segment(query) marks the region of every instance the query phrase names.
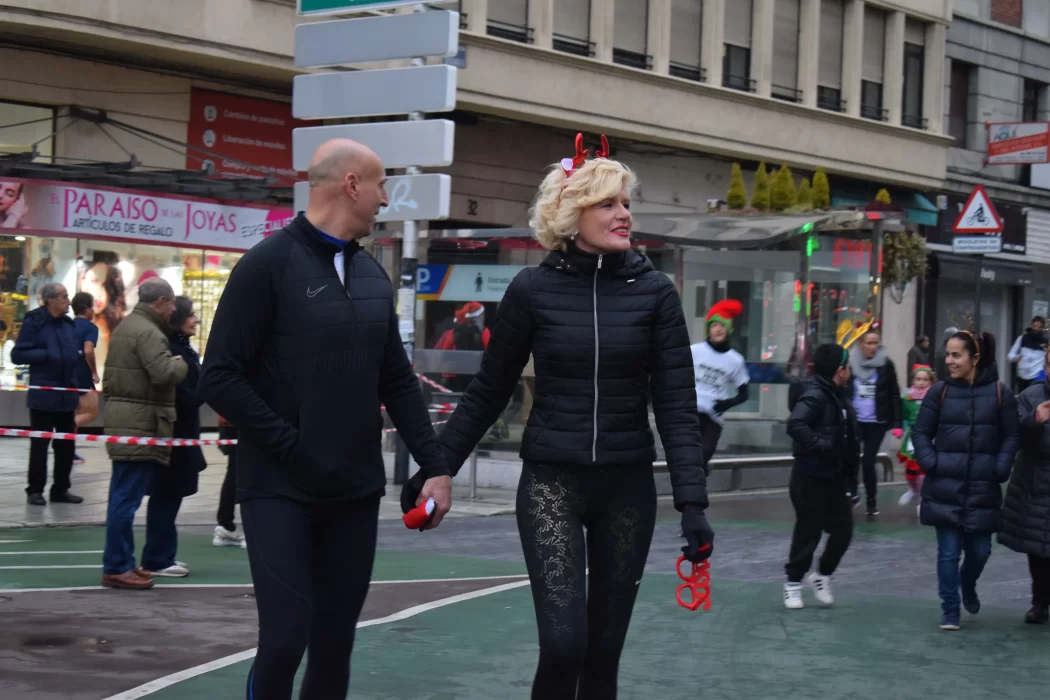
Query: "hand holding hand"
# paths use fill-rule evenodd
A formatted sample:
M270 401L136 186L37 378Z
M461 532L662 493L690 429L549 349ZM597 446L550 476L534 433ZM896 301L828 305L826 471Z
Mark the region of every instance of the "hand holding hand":
M435 501L435 508L429 523L422 529L427 530L438 527L445 514L451 509L452 499L452 486L453 480L451 476L438 476L426 480L418 497L415 505L421 505L431 498Z
M707 521L703 510L693 504L688 504L683 508L681 523L682 531L687 541L687 545L681 548L684 555L690 562L699 563L709 558L713 550L714 533Z
M900 439L903 435L903 430L900 428L897 428L893 429L892 434L895 439Z
M1035 420L1036 424L1044 424L1050 421L1050 400L1039 404L1036 409L1035 416Z

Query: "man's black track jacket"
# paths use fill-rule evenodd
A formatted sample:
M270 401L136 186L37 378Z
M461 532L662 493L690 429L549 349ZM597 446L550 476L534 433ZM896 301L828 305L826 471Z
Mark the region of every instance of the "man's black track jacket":
M345 287L340 281L333 262L338 249L300 214L287 226L250 249L234 268L220 300L206 350L199 389L204 400L239 429L237 486L239 498L278 496L304 502L348 501L385 492L386 478L381 446L382 415L380 407L383 403L413 456L428 476L449 474L416 379L400 340L392 284L382 267L354 241L345 248Z

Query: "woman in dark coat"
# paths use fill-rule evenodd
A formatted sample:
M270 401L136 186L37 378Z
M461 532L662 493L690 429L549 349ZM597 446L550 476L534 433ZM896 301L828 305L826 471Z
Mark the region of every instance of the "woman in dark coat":
M991 535L999 530L1002 504L1001 484L1008 479L1020 442L1020 428L1015 397L1008 388L1000 383L995 362L995 342L991 334L985 332L979 339L966 330L951 336L946 347L946 363L950 378L931 387L922 403L913 434L915 457L926 476L922 489L920 523L936 527L938 544L938 579L942 608L941 630L959 630L961 589L963 607L972 615L981 609L975 586L991 553ZM960 571L959 560L964 551L965 558Z
M1002 515L1002 527L998 537L1000 543L1013 550L1027 555L1032 579L1032 606L1025 617L1025 622L1031 624L1043 624L1050 621L1050 379L1044 379L1025 390L1018 398L1018 407L1021 429L1021 445L1020 458L1013 472L1007 492Z
M201 447L173 447L170 467L156 469L148 492L150 496L147 515L147 537L142 559L142 566L154 576L171 577L186 577L190 571L187 564L175 560L178 545L175 521L183 499L196 493L198 489L198 474L207 466ZM199 409L201 404L196 389L200 373L199 356L190 345L190 338L196 334L199 324L191 299L180 295L176 300L176 308L169 322L171 330L170 348L174 355L183 357L188 370L185 380L176 387L176 420L173 434L175 438L199 439L201 432Z

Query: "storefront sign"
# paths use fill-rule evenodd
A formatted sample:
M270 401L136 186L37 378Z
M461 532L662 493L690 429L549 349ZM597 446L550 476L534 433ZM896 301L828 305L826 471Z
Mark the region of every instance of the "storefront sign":
M418 269L417 298L424 301L501 301L510 283L519 272L527 266L521 265L437 265L420 265Z
M205 200L155 195L141 191L81 187L59 183L22 180L10 180L18 186L18 199L8 206L6 227L37 232L47 235L65 234L71 237L106 238L139 241L152 244L245 250L288 223L295 214L291 208L231 205Z
M384 9L407 5L418 4L420 0L298 0L297 10L299 15L303 16L343 13L356 11Z
M1017 164L1044 164L1050 162L1050 122L1032 122L1030 123L998 123L988 124L988 151L985 164L992 165Z
M186 169L200 170L211 164L216 174L243 177L262 177L267 173L283 175L293 180L298 177L292 166L292 133L296 124L292 117L291 104L250 98L193 88L191 94L190 118L187 129L188 145L206 149L224 157L210 157L199 150L187 149ZM245 163L260 167L249 168Z

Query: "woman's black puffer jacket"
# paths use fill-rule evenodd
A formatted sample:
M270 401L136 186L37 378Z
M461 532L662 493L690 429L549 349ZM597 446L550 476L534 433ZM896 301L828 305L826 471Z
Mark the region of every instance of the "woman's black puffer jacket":
M920 520L923 525L956 527L970 533L994 533L1000 529L1002 495L1001 484L1008 479L1021 440L1016 398L1008 388L999 384L997 368L993 365L980 371L973 386L962 380L952 379L931 386L922 404L913 433L915 456L926 476L922 489Z
M1017 397L1021 429L1021 452L1010 480L1003 509L1003 520L998 539L1001 544L1017 552L1050 558L1050 423L1036 424L1035 417L1037 405L1050 400L1050 380L1045 380L1027 389Z
M648 422L648 400L650 396L669 466L675 504L680 510L687 502L706 509L708 502L689 336L677 291L669 277L656 270L648 258L634 251L594 256L571 246L567 252L551 252L539 266L520 271L505 292L480 368L439 437L455 474L507 403L532 352L535 370L535 398L522 441L520 456L527 462L572 465L646 465L655 461L654 438Z

